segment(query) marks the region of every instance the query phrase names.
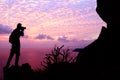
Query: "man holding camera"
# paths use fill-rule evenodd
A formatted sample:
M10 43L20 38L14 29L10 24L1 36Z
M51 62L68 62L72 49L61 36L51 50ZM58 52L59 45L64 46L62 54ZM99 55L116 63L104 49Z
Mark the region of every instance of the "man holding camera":
M15 66L18 67L18 63L20 54L20 36L24 36L24 29L26 29L26 27L22 27L22 25L23 24L19 23L18 22L17 27L18 28L14 29L9 38L9 42L13 45L12 46L8 60L6 65L5 68L8 68L12 59L14 55L16 55L15 62Z

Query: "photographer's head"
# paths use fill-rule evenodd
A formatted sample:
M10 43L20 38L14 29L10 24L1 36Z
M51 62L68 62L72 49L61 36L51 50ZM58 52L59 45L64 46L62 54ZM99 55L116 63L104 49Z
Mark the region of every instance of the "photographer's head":
M21 29L22 24L20 23L18 23L17 26L18 29Z
M17 29L23 30L27 28L25 27L23 27L21 23L18 23L17 25Z

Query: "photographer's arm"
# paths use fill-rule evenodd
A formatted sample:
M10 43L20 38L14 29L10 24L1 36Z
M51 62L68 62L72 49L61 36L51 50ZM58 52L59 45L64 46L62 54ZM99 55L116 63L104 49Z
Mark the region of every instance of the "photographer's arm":
M23 28L20 32L20 36L24 36L24 30Z

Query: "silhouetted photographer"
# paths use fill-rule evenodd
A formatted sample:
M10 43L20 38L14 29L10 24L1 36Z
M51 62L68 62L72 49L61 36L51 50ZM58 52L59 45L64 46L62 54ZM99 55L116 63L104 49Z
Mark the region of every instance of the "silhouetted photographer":
M13 45L12 46L8 60L6 65L5 68L8 68L12 59L14 55L16 55L15 62L15 66L18 67L18 63L20 54L20 36L24 36L24 31L26 28L27 27L23 27L21 23L19 23L18 22L17 27L18 28L14 29L9 38L9 42Z

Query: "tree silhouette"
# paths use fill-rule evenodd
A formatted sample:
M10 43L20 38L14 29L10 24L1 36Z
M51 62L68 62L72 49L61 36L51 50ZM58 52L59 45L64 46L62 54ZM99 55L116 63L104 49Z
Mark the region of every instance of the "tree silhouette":
M41 61L41 65L45 67L46 68L50 65L52 64L64 62L72 63L76 61L76 57L70 55L73 53L71 53L69 48L65 49L63 49L64 45L60 46L62 47L57 47L55 46L53 50L52 49L51 53L45 55L45 57L43 61L42 63Z

